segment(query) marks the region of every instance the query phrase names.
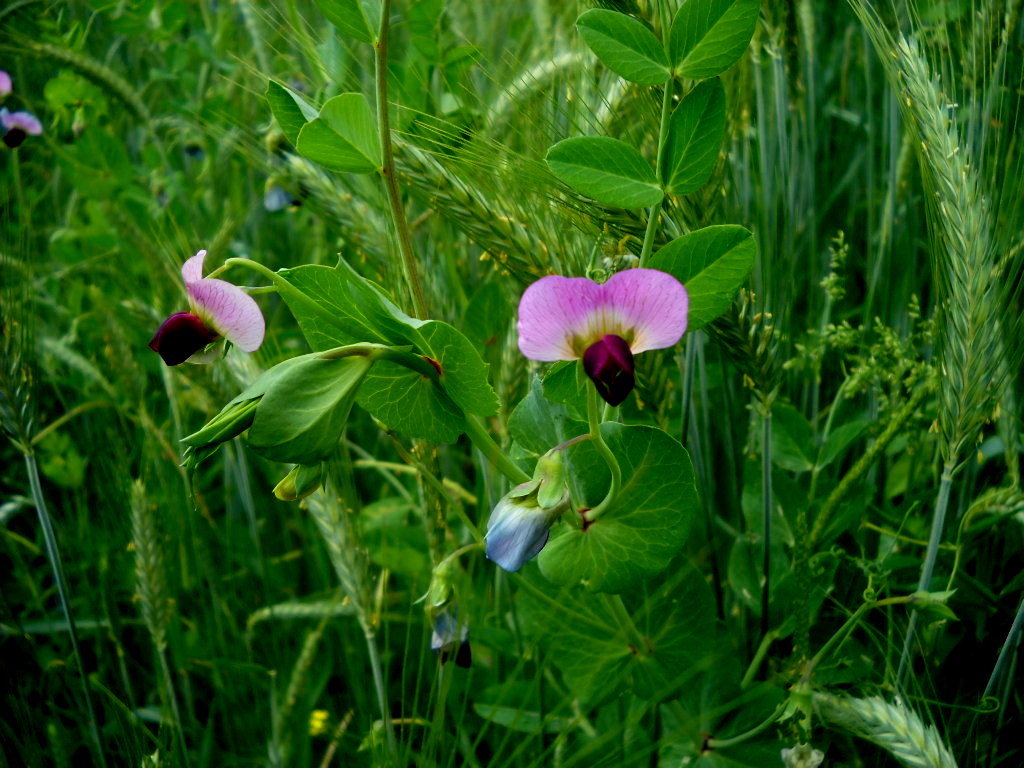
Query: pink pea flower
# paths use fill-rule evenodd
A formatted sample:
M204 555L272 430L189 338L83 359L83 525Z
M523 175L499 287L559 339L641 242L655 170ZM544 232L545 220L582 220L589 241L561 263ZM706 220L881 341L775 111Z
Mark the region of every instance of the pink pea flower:
M189 360L199 363L211 362L216 356L216 350L205 350L208 346L222 337L247 352L254 352L262 343L265 332L265 322L257 302L241 288L222 280L202 277L206 250L200 250L182 266L182 272L189 300L190 311L175 313L165 320L149 343L149 347L159 354L169 367Z
M4 97L12 92L12 80L10 76L6 71L0 70L0 97Z
M686 333L689 297L682 284L669 274L657 270L638 268L618 272L602 285L585 278L544 277L527 288L520 300L518 326L520 352L529 359L548 362L583 358L584 369L605 401L614 406L624 401L635 385L633 356L641 352L673 346Z
M3 142L10 148L16 148L22 144L27 135L38 135L42 133L42 126L39 120L33 115L27 111L10 112L5 108L0 108L0 124L4 128Z

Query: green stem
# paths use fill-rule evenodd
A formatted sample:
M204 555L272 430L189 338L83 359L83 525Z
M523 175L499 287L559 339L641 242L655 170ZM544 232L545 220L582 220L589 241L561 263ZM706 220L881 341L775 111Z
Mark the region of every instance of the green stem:
M762 477L763 559L762 563L763 575L763 586L761 606L761 635L768 635L770 624L769 610L770 602L770 585L772 518L773 497L771 468L772 458L771 440L772 436L772 426L771 403L766 403L762 427Z
M352 356L361 356L369 358L373 362L380 360L385 360L399 364L429 379L436 384L440 381L437 368L422 356L404 349L398 349L370 342L340 346L320 353L320 359L337 359Z
M876 601L864 602L847 620L840 628L819 650L806 666L805 677L809 676L812 671L824 658L827 653L846 638L866 612L874 608L891 605L912 603L913 596L901 596Z
M462 555L475 550L483 549L486 546L484 541L481 537L479 540L463 546L455 550L448 555L439 563L437 567L441 567L453 562Z
M417 317L428 318L427 304L412 243L411 234L398 187L392 144L388 103L388 70L387 66L390 10L391 0L382 0L381 21L378 39L374 45L375 51L376 101L380 141L383 155L380 173L384 182L396 230L406 283L412 295L414 312Z
M982 695L983 700L990 696L995 684L998 680L1007 661L1016 648L1021 630L1024 625L1024 599L1022 599L1011 628L1001 649L989 679Z
M607 464L611 477L609 489L604 499L594 508L585 513L586 521L592 522L598 519L607 509L618 493L621 485L621 470L617 460L605 441L601 432L601 424L597 399L597 392L595 386L587 386L588 394L588 418L591 437L598 452Z
M183 763L185 768L189 768L190 764L176 691L166 656L166 648L158 647L157 652L159 657L164 684L167 689L167 695L171 708L174 721L174 729L177 733Z
M378 704L381 714L392 764L398 766L398 748L388 702L387 692L375 633L368 623L364 622L364 634L368 651L374 684L378 700Z
M481 453L512 483L520 484L530 481L530 476L516 465L501 449L490 436L479 417L471 414L466 414L466 434Z
M63 571L57 539L43 494L37 466L34 455L29 448L24 454L31 492L43 535L45 550L52 569L60 604L68 627L68 632L77 666L81 677L83 695L89 720L89 731L101 766L106 767L105 753L101 743L87 675L82 661L77 630L70 601L70 593Z
M956 465L956 457L951 457L944 465L937 499L933 515L929 540L918 586L918 592L929 590L940 543L950 496L953 471ZM918 615L915 611L910 617L896 680L902 685L909 664L913 646L913 639Z
M760 734L778 720L784 709L784 704L778 707L768 718L761 723L750 730L736 736L725 739L709 739L707 742L707 748L712 749L720 749L736 745L747 741Z
M663 92L663 99L656 162L657 177L659 182L663 182L661 168L661 159L672 111L672 101L675 81L673 76L665 85ZM654 239L661 210L661 200L650 208L650 210L639 262L639 267L644 267L653 249Z
M635 649L637 654L645 653L648 646L648 641L637 628L625 606L620 595L605 593L603 596L605 604L621 629L625 630L629 642Z
M745 690L752 683L757 671L769 648L779 634L779 630L772 630L764 635L760 644L741 682L740 687Z

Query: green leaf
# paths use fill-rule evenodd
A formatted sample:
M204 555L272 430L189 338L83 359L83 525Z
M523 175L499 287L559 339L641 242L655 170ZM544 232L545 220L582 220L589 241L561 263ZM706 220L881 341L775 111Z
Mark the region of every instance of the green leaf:
M609 446L619 461L623 476L622 487L603 515L585 530L567 525L552 533L551 539L539 556L540 569L548 579L560 584L582 584L594 592L620 592L641 578L660 573L680 551L699 513L699 501L690 457L682 446L662 431L648 427L607 423L601 427ZM601 501L608 487L608 475L590 469L583 478L589 481L585 499L587 506L594 507ZM570 456L578 475L577 454L592 447L585 443L570 449Z
M870 426L871 422L866 420L855 420L844 424L831 431L825 441L818 458L817 465L819 469L826 467L842 454L849 446L855 440Z
M494 279L483 284L473 293L462 315L461 326L468 337L482 354L488 354L488 350L496 354L501 350L497 340L502 338L515 313L509 298L507 286L500 280Z
M684 284L689 296L688 332L698 329L722 314L728 307L734 295L747 279L753 268L756 250L753 235L742 227L731 225L719 225L705 228L673 240L654 254L648 266L671 274Z
M813 463L808 457L808 451L813 451L814 443L811 425L803 415L791 406L783 404L776 404L772 411L772 461L777 466L794 473L802 473L813 469Z
M282 291L282 295L298 322L310 345L319 350L357 342L371 342L397 346L409 345L417 352L434 360L441 367L440 386L458 407L473 414L486 417L498 412L499 401L488 380L488 368L471 342L453 326L439 321L425 321L410 317L400 310L380 288L361 276L343 260L334 268L311 265L280 271L280 275L299 292ZM365 386L373 387L378 378L375 372ZM387 376L387 389L393 389L393 376ZM410 391L421 391L421 387L410 384ZM382 418L390 426L399 429L397 425Z
M586 422L588 418L587 411L587 392L588 380L582 377L578 360L555 362L543 376L544 395L550 402L564 405L569 415L577 421Z
M716 617L713 596L705 579L688 563L677 559L669 577L656 586L652 584L621 601L636 632L623 625L619 614L610 610L610 600L573 588L558 589L529 570L524 572L519 592L524 628L530 638L543 643L574 697L590 707L630 686L638 696L650 699L679 693L675 686L684 685L702 671L704 659L715 652Z
M715 166L725 133L725 94L720 80L715 78L699 84L685 96L672 115L661 159L663 180L667 191L677 195L684 195L696 191L707 182Z
M324 359L311 354L286 367L282 375L275 378L258 404L254 421L247 435L247 442L262 455L274 461L312 465L329 458L333 454L349 415L357 390L373 363L366 357L356 356L333 359Z
M300 95L291 89L277 81L270 79L265 95L274 116L285 135L293 146L297 144L299 133L305 124L316 119L318 115L318 111Z
M411 577L422 583L429 581L431 569L428 544L423 526L415 524L415 509L402 498L390 497L365 505L356 519L359 529L359 540L372 562L395 573Z
M750 739L737 739L737 744L709 749L706 743L709 733L722 740L737 737L752 730L767 719L785 698L785 692L779 687L764 682L744 691L740 687L740 668L738 655L732 651L729 643L724 637L709 650L699 665L697 679L682 687L677 706L662 708L665 732L673 734L672 739L664 739L659 754L659 765L686 766L690 768L760 768L783 764L779 757L783 743L769 731Z
M760 0L688 0L679 7L669 33L669 58L674 71L679 76L694 79L705 79L719 74L734 64L746 49L753 35L760 12Z
M324 15L342 34L367 43L376 43L381 22L381 5L379 0L315 0L316 5Z
M611 10L593 9L582 14L575 23L584 40L605 66L625 79L638 84L651 86L665 83L670 75L668 58L661 43L647 27L635 18Z
M441 368L440 384L443 389L460 408L475 415L486 417L497 413L500 404L497 395L489 383L488 368L471 342L459 331L449 324L439 321L427 321L418 327L422 345L417 344L417 348L438 363Z
M558 733L572 728L572 714L564 703L560 708L564 710L560 716L550 712L541 714L542 709L537 684L525 681L510 681L488 688L474 698L473 708L480 717L517 732L535 734L543 732L550 733Z
M548 167L555 176L579 192L605 205L623 208L647 207L659 203L664 196L653 169L636 149L622 141L606 137L578 137L564 140L551 147L546 156Z
M588 429L586 424L570 418L565 407L545 399L546 382L542 385L537 377L531 381L530 392L515 408L509 417L508 424L509 433L519 446L530 452L535 457L539 457L555 446L578 435L586 433Z
M305 124L299 132L295 145L298 152L308 159L330 170L357 173L372 173L382 168L382 153L376 120L365 97L357 93L345 93L331 99L323 105L317 118Z
M376 364L359 389L357 403L391 428L408 436L446 443L454 443L465 429L465 421L463 413L444 392L423 376L402 366L386 361L381 361Z
M362 342L389 343L390 328L380 329L379 302L360 288L359 283L351 278L353 271L342 261L337 267L310 265L281 270L277 273L297 291L281 291L281 295L294 316L311 347L315 350L322 351L346 344Z

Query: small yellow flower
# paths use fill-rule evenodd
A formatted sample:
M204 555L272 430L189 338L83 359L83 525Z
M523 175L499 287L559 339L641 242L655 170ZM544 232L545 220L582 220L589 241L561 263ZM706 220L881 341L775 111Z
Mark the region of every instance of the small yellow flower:
M319 736L325 734L327 731L330 715L327 710L318 709L311 712L309 724L309 731L311 736Z

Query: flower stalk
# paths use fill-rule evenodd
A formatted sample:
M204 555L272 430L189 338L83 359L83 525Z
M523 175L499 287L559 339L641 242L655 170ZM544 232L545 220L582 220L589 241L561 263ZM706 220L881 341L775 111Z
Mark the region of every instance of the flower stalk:
M608 492L598 506L586 511L585 516L588 522L593 522L603 515L618 493L621 485L621 469L616 458L601 434L601 423L596 386L587 386L588 396L588 416L590 435L598 452L607 464L611 478Z

